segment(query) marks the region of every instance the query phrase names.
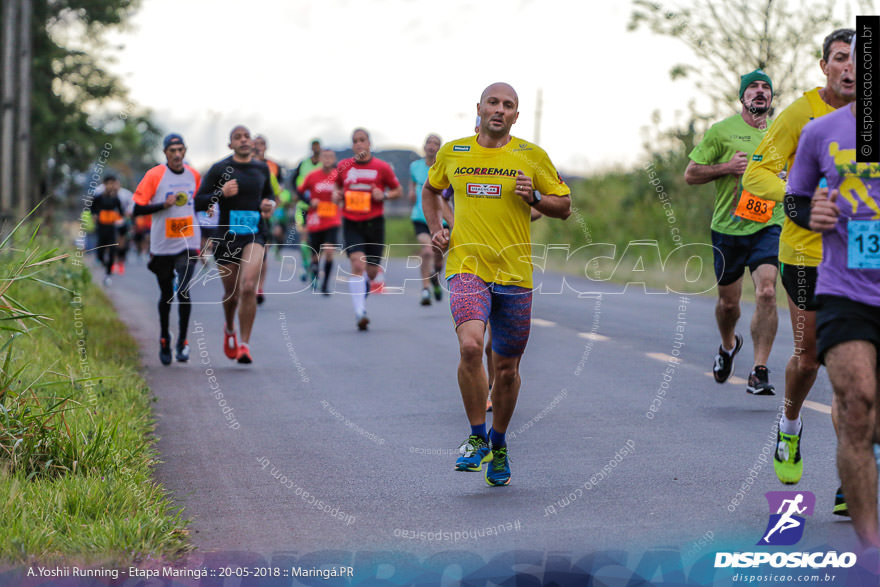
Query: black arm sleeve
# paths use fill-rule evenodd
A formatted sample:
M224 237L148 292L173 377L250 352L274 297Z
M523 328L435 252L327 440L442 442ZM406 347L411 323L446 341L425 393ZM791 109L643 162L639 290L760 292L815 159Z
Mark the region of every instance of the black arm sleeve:
M144 215L149 215L162 210L165 208L164 203L142 205L135 203L132 215L134 217Z
M222 176L216 169L217 165L211 167L204 177L203 177L198 190L194 198L194 205L195 211L205 211L209 208L213 198L223 196L217 196L214 191L222 190Z
M796 225L809 230L810 211L811 201L811 197L790 194L786 194L784 198L785 213Z

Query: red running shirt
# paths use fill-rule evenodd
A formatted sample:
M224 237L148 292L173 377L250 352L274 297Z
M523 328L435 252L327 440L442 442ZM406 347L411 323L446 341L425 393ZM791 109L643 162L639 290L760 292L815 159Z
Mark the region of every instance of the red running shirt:
M384 214L384 202L373 200L371 191L375 187L385 190L398 188L399 183L389 164L373 156L367 163L356 163L353 158L346 159L340 162L337 169L336 185L342 189L344 202L342 215L347 219L357 221L362 221L380 217Z

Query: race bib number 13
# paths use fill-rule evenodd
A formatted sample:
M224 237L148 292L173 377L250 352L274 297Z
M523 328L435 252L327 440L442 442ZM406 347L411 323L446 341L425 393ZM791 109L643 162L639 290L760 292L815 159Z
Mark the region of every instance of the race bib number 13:
M848 249L847 253L848 269L880 269L880 220L865 220L861 221L851 220L848 223Z
M756 222L765 223L771 219L776 202L755 196L747 191L743 190L735 212L735 216Z

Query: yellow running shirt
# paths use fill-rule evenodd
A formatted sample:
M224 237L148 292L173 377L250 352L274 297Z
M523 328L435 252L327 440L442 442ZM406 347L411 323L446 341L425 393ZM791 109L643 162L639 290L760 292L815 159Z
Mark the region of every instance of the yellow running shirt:
M790 170L793 164L801 132L809 121L835 111L833 107L824 102L819 94L819 87L810 90L779 114L754 153L742 180L744 189L759 197L780 202L784 200L786 182L777 176L783 169ZM786 264L817 267L822 260L822 235L803 228L786 217L780 237L778 258Z
M518 169L531 178L533 187L545 197L570 195L570 189L562 180L546 153L537 145L512 136L505 146L498 148L484 148L477 143L477 134L446 143L439 151L434 165L429 170L428 181L435 190L443 190L451 185L454 191L454 222L447 261L446 278L462 273L474 274L486 282L532 288L532 276L530 222L530 206L514 193Z

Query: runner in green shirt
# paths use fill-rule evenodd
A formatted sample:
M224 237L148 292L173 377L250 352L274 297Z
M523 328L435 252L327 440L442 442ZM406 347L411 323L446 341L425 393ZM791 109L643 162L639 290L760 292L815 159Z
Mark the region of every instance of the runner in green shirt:
M741 77L740 92L741 112L713 125L689 156L691 160L685 172L685 179L691 186L715 181L716 193L711 230L719 297L715 313L722 341L714 360L713 373L717 383L725 383L733 371L733 361L743 344L743 337L734 331L741 312L740 301L745 267L749 268L755 286L756 310L750 323L754 350L754 361L746 391L758 395L773 395L775 389L769 382L769 371L766 366L777 328L776 294L775 290L779 236L784 216L782 206L775 202L754 196L742 189L741 178L754 151L761 141L767 129L767 114L772 103L773 91L771 79L762 70L755 70Z

